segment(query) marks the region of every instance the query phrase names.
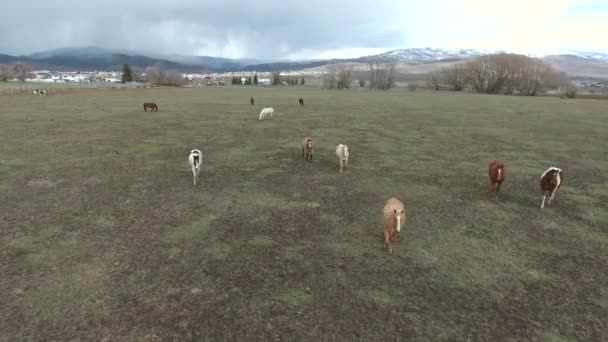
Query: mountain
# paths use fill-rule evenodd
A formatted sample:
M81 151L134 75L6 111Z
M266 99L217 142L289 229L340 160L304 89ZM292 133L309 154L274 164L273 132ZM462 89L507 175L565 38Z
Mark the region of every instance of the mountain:
M428 47L426 48L412 48L392 50L382 54L369 57L380 57L394 59L402 61L428 61L448 59L463 59L485 55L499 52L480 51L472 49L463 49L447 50L439 48L432 48Z
M348 63L359 71L367 70L368 62L396 62L398 72L404 74L424 74L439 68L480 56L505 51L484 51L469 49L413 48L392 50L378 55L365 56L357 58L298 61L280 61L248 59L233 59L204 56L192 56L175 54L145 53L121 49L111 49L93 46L70 47L35 53L28 56L12 56L0 54L0 63L12 63L20 61L30 64L36 69L71 70L119 70L124 63L141 69L158 64L164 64L167 68L187 72L196 72L257 71L262 72L275 71L324 70L329 63ZM570 51L569 54L540 56L544 60L573 77L608 77L608 54L592 52Z
M124 63L143 69L160 63L169 69L174 69L185 72L220 71L240 70L245 65L263 62L251 59L236 60L204 56L192 56L148 54L128 50L110 49L92 46L83 47L69 47L34 53L28 56L18 56L0 55L0 63L13 63L19 61L30 64L37 69L78 70L119 70Z
M568 54L562 55L551 55L543 57L544 61L552 65L557 69L565 73L571 77L600 78L608 78L608 59L586 57L582 57L578 55Z
M595 52L584 52L573 50L567 52L568 55L572 55L583 58L592 59L597 59L602 60L608 62L608 54Z

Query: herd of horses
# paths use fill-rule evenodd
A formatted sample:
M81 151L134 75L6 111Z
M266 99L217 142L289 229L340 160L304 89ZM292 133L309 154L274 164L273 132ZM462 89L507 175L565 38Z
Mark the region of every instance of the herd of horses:
M383 213L385 223L384 228L384 245L388 252L392 254L392 244L399 236L401 229L405 222L405 205L399 199L391 198L384 204ZM556 192L563 183L564 173L560 168L554 167L550 167L540 176L540 185L542 196L541 209L553 201ZM500 188L505 179L506 174L506 170L504 162L497 160L492 160L489 165L488 172L490 187L490 191L494 201L497 201ZM190 154L188 160L193 174L194 182L196 186L201 169L202 161L202 152L197 149L193 149ZM302 156L308 161L312 161L313 149L313 142L311 137L305 137L301 143ZM340 174L342 171L344 162L348 165L349 152L347 145L339 144L336 150L336 155L340 164ZM157 104L150 102L143 103L144 112L148 109L152 111L158 112L158 108ZM299 97L298 102L300 106L304 105L304 99ZM251 105L255 105L255 99L251 95L250 100Z

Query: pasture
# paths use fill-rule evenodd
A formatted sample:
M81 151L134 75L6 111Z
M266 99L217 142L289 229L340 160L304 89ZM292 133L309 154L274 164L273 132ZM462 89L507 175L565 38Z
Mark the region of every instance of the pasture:
M602 341L608 337L608 149L608 102L407 91L371 92L366 90L328 91L312 88L209 87L189 89L92 90L46 96L0 96L0 340L190 341ZM382 211L385 200L394 196L405 202L407 219L391 256L382 247ZM540 210L539 176L551 165L565 171L564 183L547 209ZM496 204L490 198L487 169L492 158L504 160L507 173ZM198 186L194 187L187 156L194 147L203 150L203 165ZM350 146L350 164L340 175L334 149L339 142ZM301 156L300 143L307 134L315 141L314 158L309 163ZM272 119L258 121L259 110L270 105L276 110ZM157 102L160 111L144 113L143 102ZM298 97L304 97L305 107L298 106Z

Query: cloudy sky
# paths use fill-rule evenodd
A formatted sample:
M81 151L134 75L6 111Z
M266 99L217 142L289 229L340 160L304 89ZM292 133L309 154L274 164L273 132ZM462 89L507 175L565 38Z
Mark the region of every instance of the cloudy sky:
M235 58L293 59L354 57L383 52L396 48L419 47L466 48L540 54L562 52L569 50L608 52L608 0L512 0L508 1L486 0L422 0L172 0L1 0L0 8L0 53L24 54L62 47L94 46L183 55L207 55Z

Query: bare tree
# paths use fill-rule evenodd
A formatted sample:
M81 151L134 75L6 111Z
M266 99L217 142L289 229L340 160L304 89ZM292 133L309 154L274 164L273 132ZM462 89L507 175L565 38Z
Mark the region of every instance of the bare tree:
M521 95L535 96L538 92L545 90L548 86L557 84L559 75L557 71L550 65L540 59L534 58L535 59L530 58L527 64L527 66L525 78L521 80L522 88L520 91Z
M0 81L2 82L6 82L13 78L12 75L12 69L10 65L2 64L0 64Z
M136 67L132 67L131 69L133 80L136 82L146 82L147 80L145 76L144 77L144 73L141 68Z
M379 90L386 90L390 89L394 85L395 71L396 63L384 63L370 62L368 66L370 70L370 79L369 88Z
M32 70L30 66L24 63L16 63L12 65L12 76L22 82L31 75Z
M166 77L167 73L166 69L163 65L159 64L156 65L152 67L147 67L146 72L148 82L154 85L160 85L164 84Z
M152 84L157 85L178 86L182 86L186 84L186 80L180 72L173 70L167 71L165 67L159 64L152 67L148 67L146 70L148 81Z
M329 89L350 89L352 82L352 67L347 65L329 64L327 67L327 71L323 78L323 87Z
M166 74L165 79L163 83L164 85L173 86L183 86L185 85L187 81L180 72L174 70L170 70L166 72Z
M337 87L338 77L338 66L335 64L330 64L328 65L327 66L327 70L323 78L323 87L329 89L334 89Z
M500 92L511 76L511 70L509 67L509 54L496 54L479 57L467 63L466 66L471 84L475 90L481 93L496 94Z
M441 78L441 72L437 71L436 71L429 73L427 77L427 84L431 89L436 90L440 90Z
M468 78L467 72L463 64L454 64L454 65L442 69L440 73L441 77L447 83L451 90L455 91L459 91L463 90L466 86L468 82Z
M495 54L476 58L476 59L467 63L466 66L469 79L475 90L481 93L496 94L503 92L506 94L512 94L516 92L521 95L533 96L551 86L557 87L559 82L559 76L556 70L551 66L540 59L514 54Z
M350 89L350 88L352 81L352 67L345 65L341 65L338 67L337 80L338 78L337 87L339 89Z

